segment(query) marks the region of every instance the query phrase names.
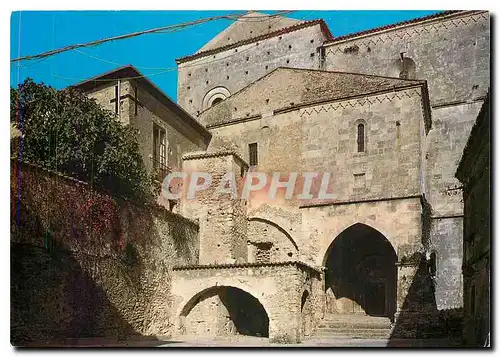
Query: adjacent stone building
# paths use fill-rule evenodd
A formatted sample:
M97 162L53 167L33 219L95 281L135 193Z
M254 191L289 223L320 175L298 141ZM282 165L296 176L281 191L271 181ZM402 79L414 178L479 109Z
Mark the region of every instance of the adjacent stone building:
M87 93L89 97L96 99L102 106L115 114L123 124L131 125L138 130L138 138L140 149L146 169L156 174L158 181L162 182L167 173L181 169L181 161L183 153L206 149L212 135L190 115L173 101L158 87L132 65L128 65L113 70L76 84L75 87Z
M456 176L463 185L464 213L463 273L464 279L464 337L468 346L483 346L490 332L490 229L490 177L491 173L490 166L490 103L489 95L482 107L465 148L462 159L457 170Z

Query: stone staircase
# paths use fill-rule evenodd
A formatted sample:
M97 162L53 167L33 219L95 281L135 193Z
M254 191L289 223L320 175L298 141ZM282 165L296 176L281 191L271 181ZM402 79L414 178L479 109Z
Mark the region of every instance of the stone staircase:
M314 333L310 338L315 339L342 339L389 339L391 332L391 328L390 319L383 317L375 317L363 315L349 314L333 314L329 315L326 315L324 319L320 321Z

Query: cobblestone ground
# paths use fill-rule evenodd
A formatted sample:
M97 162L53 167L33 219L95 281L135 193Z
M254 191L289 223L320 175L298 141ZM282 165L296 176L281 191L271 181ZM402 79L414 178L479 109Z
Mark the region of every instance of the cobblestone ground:
M154 339L121 341L100 339L80 339L71 341L66 347L177 347L276 347L280 348L315 347L323 348L334 347L391 347L416 348L439 347L443 348L450 347L461 347L461 341L448 339L355 339L339 338L331 339L327 338L321 339L308 339L298 344L278 344L272 343L266 338L251 337L247 336L206 338L188 337L183 336L182 340L178 339L152 340ZM57 347L55 346L37 346L40 347Z

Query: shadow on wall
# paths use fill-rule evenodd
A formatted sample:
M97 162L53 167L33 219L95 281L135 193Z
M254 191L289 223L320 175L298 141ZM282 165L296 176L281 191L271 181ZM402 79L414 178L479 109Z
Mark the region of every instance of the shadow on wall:
M434 283L429 270L429 264L424 255L416 253L415 258L418 263L418 267L398 317L394 326L387 346L390 347L397 347L399 342L390 340L405 338L416 338L420 339L429 338L444 338L457 340L462 338L463 309L456 309L438 310L436 304Z
M181 313L181 332L189 334L224 336L237 334L250 336L269 337L269 318L264 308L258 300L250 294L238 288L227 286L217 286L204 290L196 295L186 304Z
M42 346L46 344L66 344L70 338L106 337L114 336L118 338L137 334L134 328L122 318L120 314L107 297L106 293L85 271L80 268L78 263L69 253L52 246L50 251L41 247L18 244L12 244L11 249L11 344L15 346Z
M327 313L365 313L371 316L384 316L393 319L396 308L396 287L397 273L395 267L397 256L390 242L378 231L366 225L357 223L344 230L332 243L329 248L326 257L325 287L330 298L327 303Z
M136 205L92 190L86 185L47 171L23 165L22 177L17 169L11 169L11 341L16 346L62 343L69 338L95 337L118 338L133 335L169 335L173 328L169 270L173 264L194 263L197 258L197 227L180 217L154 207Z

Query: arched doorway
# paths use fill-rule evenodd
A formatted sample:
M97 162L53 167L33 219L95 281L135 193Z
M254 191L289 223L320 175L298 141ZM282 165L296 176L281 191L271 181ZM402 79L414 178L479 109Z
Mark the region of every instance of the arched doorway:
M217 286L204 290L193 297L183 308L180 317L180 328L183 333L191 335L210 336L218 336L239 334L243 335L265 337L269 337L269 318L262 304L254 297L250 294L238 288L227 286Z
M397 256L390 242L379 232L373 228L363 224L357 223L344 230L332 243L327 251L325 258L325 286L327 301L327 313L354 314L358 313L374 316L384 316L392 319L396 310L396 298L397 276L396 266Z

